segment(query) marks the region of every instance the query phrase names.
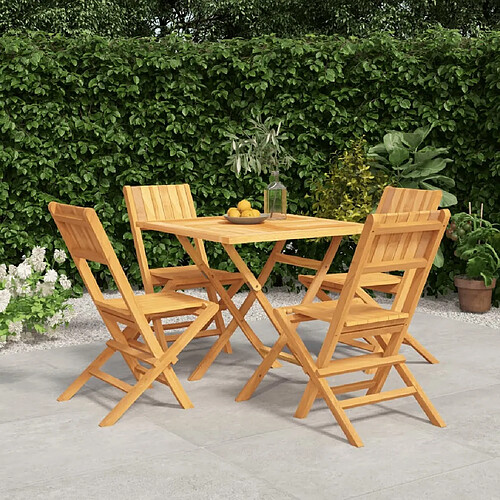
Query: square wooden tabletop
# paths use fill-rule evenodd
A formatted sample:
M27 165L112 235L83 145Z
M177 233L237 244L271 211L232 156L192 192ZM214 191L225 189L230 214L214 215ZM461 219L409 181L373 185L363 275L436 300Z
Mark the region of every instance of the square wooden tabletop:
M171 220L150 222L143 221L136 224L143 230L151 230L227 244L236 244L327 237L356 235L362 232L363 224L298 215L287 215L287 219L281 220L266 219L262 224L244 225L234 224L226 220L223 216L207 217L200 217L192 219Z

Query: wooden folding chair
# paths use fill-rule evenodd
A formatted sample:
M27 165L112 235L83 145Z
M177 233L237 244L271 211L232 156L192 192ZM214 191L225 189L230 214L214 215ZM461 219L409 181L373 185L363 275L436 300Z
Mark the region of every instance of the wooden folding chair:
M437 210L440 204L442 194L441 190L426 190L402 188L396 188L389 186L385 188L375 213L379 214L418 211ZM394 295L396 294L401 282L401 277L393 274L379 272L361 276L359 297L363 299L370 297L362 291L368 289ZM331 300L326 292L340 292L345 283L347 273L327 274L317 294L321 300ZM430 363L434 364L439 362L435 356L430 352L408 332L403 343L411 346ZM368 350L378 350L379 346L375 343L367 343L351 340L349 345ZM310 275L299 275L299 281L308 289L314 277Z
M240 401L249 398L276 359L292 362L301 366L310 379L294 416L300 418L306 417L315 399L319 397L324 399L351 444L362 447L362 442L344 410L355 407L413 395L432 423L443 428L445 424L405 363L405 357L398 353L417 305L450 215L448 210L390 214L377 214L368 216L350 268L338 300L326 301L276 309L275 313L282 329L280 337L236 399ZM357 291L364 277L370 273L404 271L401 283L396 293L395 304L390 310L381 307L372 299L368 302L357 297ZM315 360L296 331L298 324L310 320L321 320L330 324L320 351ZM381 352L357 355L341 359L332 359L338 344L347 340L373 337L381 347ZM331 387L326 379L332 376L375 369L373 377L359 381ZM381 392L393 366L407 387ZM348 399L339 400L335 395L368 389L365 395ZM292 353L281 352L286 344Z
M177 356L218 311L218 305L207 301L176 292L167 292L135 296L107 236L94 210L51 202L48 207L88 291L112 338L101 353L59 397L58 401L66 401L75 395L91 377L95 377L127 393L108 415L101 421L100 426L113 425L134 402L155 380L169 386L180 405L185 409L193 406L171 366L177 362ZM160 338L156 338L149 321L184 315L196 317L168 348L162 330ZM122 298L105 299L88 265L88 260L108 266ZM100 369L117 350L122 355L137 382L132 386Z
M175 185L125 186L123 190L139 265L146 293L154 293L154 286L161 286L168 290L182 290L198 288L205 288L210 301L217 302L217 295L211 283L195 265L182 266L163 268L150 268L148 262L141 230L138 226L138 222L196 218L197 216L189 184ZM223 286L229 286L228 292L231 298L240 289L244 282L240 273L217 270L212 270ZM222 316L222 306L215 317L215 328L205 329L199 333L197 337L219 336L225 331L225 326ZM194 242L206 263L208 263L203 241L198 239ZM155 329L173 329L178 328L180 324L162 325L155 321ZM167 341L172 341L178 338L176 334L166 335ZM224 347L225 352L232 353L229 340ZM186 326L187 322L180 325Z

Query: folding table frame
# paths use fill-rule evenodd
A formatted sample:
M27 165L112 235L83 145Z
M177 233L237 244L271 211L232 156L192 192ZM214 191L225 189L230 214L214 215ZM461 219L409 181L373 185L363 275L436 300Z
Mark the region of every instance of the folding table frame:
M246 321L245 316L256 299L279 333L281 328L273 313L273 308L262 289L277 262L316 270L316 275L307 292L303 302L312 302L318 291L329 269L343 236L361 234L363 224L289 214L285 220L276 220L268 219L264 223L255 225L238 225L230 223L222 217L199 217L195 219L175 220L152 222L136 222L142 230L151 230L174 234L193 261L213 285L223 304L229 311L233 318L222 335L217 339L200 363L190 375L189 380L200 380L234 332L239 327L257 352L264 358L271 349L264 345ZM227 291L218 279L214 270L210 268L194 243L189 238L220 243L251 290L240 308L235 305ZM287 240L316 238L331 237L331 241L322 261L281 253ZM277 242L258 277L253 274L239 254L235 245L259 242ZM272 366L277 367L281 364L276 360ZM287 355L284 353L279 356L286 360Z

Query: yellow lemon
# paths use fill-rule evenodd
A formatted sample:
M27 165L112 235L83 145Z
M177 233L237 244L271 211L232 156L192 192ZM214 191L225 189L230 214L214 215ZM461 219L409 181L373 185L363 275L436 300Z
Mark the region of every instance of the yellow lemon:
M252 209L252 213L253 215L251 216L255 217L259 217L261 215L259 211L260 210L254 209Z
M254 217L254 214L252 209L248 209L241 212L241 217Z
M232 207L228 210L227 215L230 217L240 217L240 212L237 208L233 207Z
M251 205L249 201L245 200L243 200L238 203L237 207L240 212L243 212L251 209Z

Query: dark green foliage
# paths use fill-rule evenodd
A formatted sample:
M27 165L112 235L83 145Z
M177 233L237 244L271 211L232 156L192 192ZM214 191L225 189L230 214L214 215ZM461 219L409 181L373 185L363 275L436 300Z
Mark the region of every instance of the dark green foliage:
M27 30L42 31L67 35L94 34L112 37L139 36L153 36L157 4L156 0L0 0L0 34L11 30L25 33Z
M289 192L289 212L311 213L307 182L327 170L331 151L342 151L353 138L364 135L370 145L378 144L387 130L411 131L420 126L435 125L426 143L448 147L452 161L442 173L456 179L457 210L464 209L470 199L475 207L483 201L488 219L498 220L500 213L498 182L500 171L500 34L491 33L472 40L442 29L415 40L397 41L386 35L375 35L366 39L309 38L301 40L267 38L198 44L171 37L160 42L147 39L66 38L41 34L0 37L0 262L16 263L25 251L37 244L52 247L59 236L46 208L49 201L54 200L95 207L133 283L140 281L121 190L124 184L190 183L201 215L221 214L243 198L262 203L262 191L268 180L249 173L238 178L225 166L229 150L226 144L228 134L241 135L249 126L251 116L275 117L285 123L288 139L283 144L296 161L281 177ZM148 233L146 243L154 265L174 265L186 258L176 242ZM430 277L431 291L444 290L451 283L455 262L448 246L445 266ZM258 245L264 250L246 249L253 270L261 267L268 245ZM211 262L216 266L227 267L227 259L219 245L209 245ZM304 255L321 254L324 247L298 242L299 251ZM291 272L282 265L280 273Z
M485 29L500 29L500 9L498 0L415 0L404 2L397 0L170 0L0 0L0 34L12 29L22 32L29 30L41 30L68 35L87 33L113 37L132 36L164 36L174 33L192 36L194 41L226 39L236 37L247 38L272 34L282 37L298 37L310 34L323 35L363 36L380 31L390 32L399 37L409 37L436 26L460 30L463 35L471 35Z

